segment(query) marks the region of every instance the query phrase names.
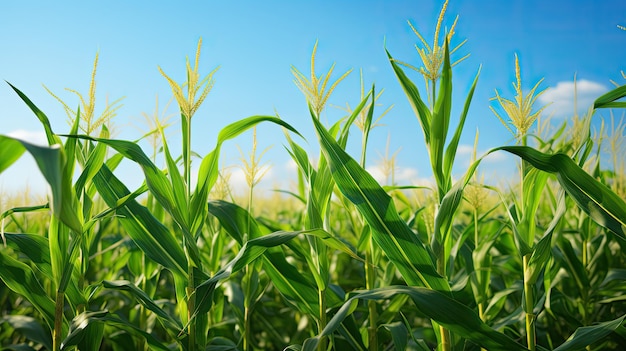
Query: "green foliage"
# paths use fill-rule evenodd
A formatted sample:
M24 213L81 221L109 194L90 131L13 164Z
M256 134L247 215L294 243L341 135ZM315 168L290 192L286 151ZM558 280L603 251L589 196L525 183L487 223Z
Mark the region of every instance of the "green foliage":
M354 111L327 127L318 117L342 76L328 88L329 73L309 80L293 68L297 83L309 101L309 111L320 149L320 156L308 154L296 141L301 136L288 122L273 116L256 115L238 120L219 132L213 151L202 157L196 177L191 177L191 117L213 85L212 72L199 82L198 60L183 86L165 76L181 106L183 154L173 155L161 125L157 125L165 167L161 168L135 141L113 139L103 124L98 134L80 135L80 110L67 134L55 134L46 115L18 89L11 86L42 124L49 146L39 146L0 134L0 173L13 165L25 153L32 155L51 190L47 202L11 207L0 214L0 348L22 350L250 350L273 349L306 350L432 350L583 350L617 349L625 344L626 290L626 203L619 193L623 170L602 168L600 145L595 145L585 118L580 140L567 139L564 125L552 135L524 134L520 145L496 147L487 153L505 151L521 159L519 189L506 189L480 184L475 173L483 158L475 159L462 177L453 177L452 170L478 77L472 82L455 128L452 119L452 67L447 33L444 43L420 54L432 54L434 70L427 85L429 99L423 101L418 88L396 60L387 52L391 68L419 120L435 181L433 188L379 183L365 170L366 150L375 121L376 89L363 93ZM220 175L220 154L224 145L263 122L284 131L287 151L298 167L297 190L285 190L275 201L254 196L251 183L246 208L238 200L210 197ZM145 182L136 189L129 189L114 173L123 158L140 166ZM597 98L595 109L624 107L624 86ZM346 149L353 124L362 132L361 155L350 155ZM180 94L186 83L193 93L186 97ZM529 147L526 135L537 142Z

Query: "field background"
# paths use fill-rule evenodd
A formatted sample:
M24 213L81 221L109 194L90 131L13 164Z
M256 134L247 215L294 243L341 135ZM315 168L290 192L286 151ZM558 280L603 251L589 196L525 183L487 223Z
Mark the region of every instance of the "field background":
M2 25L7 52L0 62L7 84L0 89L3 127L0 134L0 349L15 350L345 350L619 350L626 342L625 317L626 172L624 54L625 29L615 17L623 5L582 2L572 7L514 2L506 6L488 3L499 16L489 16L471 3L359 3L291 5L246 6L242 10L191 3L186 7L122 5L115 11L76 6L55 17L45 3L28 14L22 4L3 4L1 9L13 15ZM45 45L29 45L36 38Z

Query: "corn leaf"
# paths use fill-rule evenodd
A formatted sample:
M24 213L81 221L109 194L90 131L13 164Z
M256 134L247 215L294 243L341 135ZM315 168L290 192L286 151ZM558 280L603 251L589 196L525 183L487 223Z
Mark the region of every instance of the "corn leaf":
M50 261L48 239L40 235L30 234L4 233L5 235L8 246L24 254L34 265L36 269L44 275L50 277L52 276L51 259Z
M53 133L49 120L45 114L23 93L13 85L7 82L10 86L27 105L31 110L35 114L42 124L44 128L46 135L49 146L56 144L62 145L61 139Z
M106 280L102 283L105 288L110 289L129 292L128 293L132 296L143 306L155 314L162 325L169 333L175 336L182 330L182 324L177 320L172 317L160 307L143 291L130 281L125 280L107 281Z
M143 151L139 145L130 141L100 138L95 138L83 135L66 135L69 137L91 140L106 144L114 149L125 157L135 162L141 167L145 177L146 183L151 192L157 200L165 209L175 219L177 223L185 223L187 213L183 212L183 208L178 207L175 195L172 186L165 175L151 160Z
M218 164L221 147L224 142L233 138L248 130L258 124L265 121L274 123L287 129L295 134L300 135L291 125L276 117L259 115L260 116L252 116L235 122L223 128L218 135L217 145L213 151L203 158L198 173L198 181L191 200L190 212L196 215L191 226L193 232L201 228L207 211L206 207L207 205L208 194L217 180L219 168Z
M626 202L604 185L589 175L565 154L546 154L529 147L519 146L504 146L489 151L504 150L522 158L533 166L543 171L556 174L558 180L561 185L583 211L587 213L595 222L617 234L620 238L626 240Z
M91 181L96 174L104 163L106 155L106 144L102 143L98 143L90 154L85 164L82 172L79 177L74 186L76 193L80 194L83 190L86 184ZM99 138L108 138L108 131L104 125Z
M61 350L68 350L77 345L88 335L90 325L103 323L114 326L125 331L134 336L139 336L145 339L151 350L155 350L170 351L170 348L164 345L160 342L152 335L124 320L106 311L97 311L95 312L84 312L76 316L73 320L70 330L68 334L61 344Z
M437 257L442 257L442 250L446 250L443 256L448 257L450 249L450 244L449 235L455 213L463 198L463 192L465 188L482 159L480 159L471 164L463 177L455 183L453 187L443 196L439 209L435 217L434 229L434 233L431 245L433 253Z
M40 171L49 185L52 196L51 208L54 214L64 223L78 233L82 233L82 220L74 209L75 199L71 197L73 192L71 185L68 181L63 182L63 170L64 164L62 152L59 146L48 147L35 145L28 142L1 135L0 136L0 146L6 146L14 152L17 148L16 142L20 143L23 150L27 151L32 155L36 162ZM13 140L13 142L5 140Z
M626 108L626 102L622 102L616 101L626 96L626 85L623 85L608 92L597 98L594 103L594 109L603 108Z
M274 285L288 302L293 305L301 312L319 319L319 313L318 302L319 304L318 290L310 275L304 274L287 262L286 257L282 251L276 250L268 250L263 257L263 266L264 270ZM327 294L331 291L328 288Z
M0 135L0 174L9 167L16 161L21 157L25 150L19 141L6 136Z
M212 201L209 201L209 212L219 220L222 227L236 240L239 245L243 245L245 236L247 236L248 240L256 238L261 235L258 225L252 216L244 208L232 203L220 200L216 200Z
M521 228L519 232L522 236L522 238L529 247L533 247L535 240L535 219L537 216L537 211L542 198L543 192L548 179L549 173L547 173L537 169L530 169L525 173L523 180L523 199L522 218L516 225Z
M120 199L131 193L125 186L107 167L103 166L94 178L94 182L100 194L109 207L116 209L120 222L131 238L149 258L175 273L183 276L187 276L187 261L183 251L170 231L150 213L148 209L133 200L125 201L122 206L117 205Z
M444 46L444 63L440 81L439 90L433 111L430 127L430 143L428 144L430 152L430 158L434 176L438 186L439 192L439 198L441 199L447 191L450 174L444 174L444 166L443 161L445 144L449 126L451 109L452 91L452 77L448 45L447 40Z
M528 263L527 270L524 274L526 282L535 283L548 262L551 254L552 244L552 235L557 225L565 213L566 211L564 196L560 196L559 199L556 211L553 215L553 218L545 232L542 238L534 248L530 259Z
M450 291L447 280L441 277L436 270L429 252L418 238L399 216L390 197L371 175L367 172L341 148L317 119L313 116L313 120L322 150L329 163L332 175L339 189L357 208L371 228L374 240L396 266L409 285L420 285L442 291Z
M361 292L355 292L343 305L328 323L320 335L308 339L303 343L302 351L312 351L316 349L321 338L332 334L340 325L343 319L355 311L359 299L368 300L385 300L390 299L400 294L408 295L420 311L431 319L442 325L457 335L467 339L481 347L491 350L527 350L526 348L504 334L498 332L485 324L473 310L443 293L422 287L404 286L390 286Z
M53 275L48 239L42 236L34 234L5 233L7 245L27 257L29 261L33 263L34 268L46 277L53 277ZM85 299L79 291L75 282L70 282L66 292L66 296L73 305L85 303Z
M597 325L582 327L578 328L566 341L553 351L567 351L584 350L589 345L601 340L620 327L626 317L626 314L613 320L596 324Z
M458 146L462 132L472 99L477 84L481 69L479 68L466 98L465 104L462 112L456 129L454 134L447 147L444 159L444 174L445 174L451 177L447 179L451 179L453 165L455 159Z
M46 293L41 284L29 266L13 258L2 251L0 251L0 278L9 289L25 298L40 312L50 328L54 325L55 315L55 303Z
M208 287L208 289L201 289L206 293L196 297L197 305L194 316L208 312L212 304L212 296L214 289L218 282L228 278L234 273L238 272L246 266L253 262L262 255L269 249L286 243L299 235L305 235L314 236L320 238L330 247L348 254L355 259L359 257L353 252L342 242L325 231L320 229L311 230L288 232L276 232L262 236L244 243L238 254L213 276L209 279L196 286L197 290Z
M46 330L44 328L38 320L30 316L16 315L6 315L0 318L0 325L7 322L15 331L15 332L21 335L28 340L42 345L50 351L52 348L52 341L51 334Z
M424 134L426 145L430 145L431 135L430 133L431 129L431 123L432 117L428 107L421 98L418 90L414 83L408 78L400 66L395 61L387 50L386 51L389 61L399 82L403 89L416 116L417 116Z

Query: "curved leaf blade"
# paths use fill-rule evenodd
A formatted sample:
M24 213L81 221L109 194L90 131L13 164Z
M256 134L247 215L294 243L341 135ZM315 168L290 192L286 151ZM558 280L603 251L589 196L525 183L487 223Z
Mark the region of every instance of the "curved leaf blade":
M95 176L93 181L100 194L109 207L116 209L120 222L134 242L139 246L149 258L169 269L173 272L183 276L187 276L187 259L181 247L168 229L151 214L149 210L132 199L126 201L119 205L118 201L131 193L122 182L104 165Z
M420 285L442 291L450 291L448 281L440 276L437 272L429 252L423 244L400 217L391 198L372 176L344 151L315 117L313 119L322 151L328 161L332 175L341 193L354 204L371 228L373 237L376 242L398 269L409 285Z
M620 98L626 97L626 85L623 85L604 94L596 99L594 103L594 109L603 108L621 108L626 107L626 102L618 102L617 100L622 99Z
M55 316L55 303L47 294L32 270L29 266L0 251L0 278L6 285L9 289L26 298L43 316L51 329L54 324Z
M626 314L620 317L611 321L603 322L592 326L580 327L562 344L553 351L565 351L584 350L589 345L601 340L607 336L621 325L626 317Z
M598 224L612 231L622 239L626 240L626 202L606 186L595 179L578 166L571 158L564 154L546 154L532 148L523 146L505 146L491 150L490 153L497 150L503 150L514 154L524 159L534 167L546 172L555 173L559 182L580 208L588 214Z
M351 297L344 304L330 321L320 335L306 340L303 346L302 351L311 351L315 350L321 338L330 335L340 326L342 321L356 309L358 299L371 300L385 300L390 299L400 294L408 295L420 311L455 334L469 340L483 348L491 350L527 350L526 348L504 334L500 333L485 324L473 310L443 293L422 287L400 286L391 286L367 291L357 292Z

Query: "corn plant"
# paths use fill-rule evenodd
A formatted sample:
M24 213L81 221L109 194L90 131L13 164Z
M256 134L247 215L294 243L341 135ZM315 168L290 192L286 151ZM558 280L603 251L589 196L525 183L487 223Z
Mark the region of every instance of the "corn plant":
M315 70L317 42L312 50L310 78L291 66L296 86L304 93L320 154L311 156L299 143L301 136L287 121L276 116L256 115L233 122L219 132L211 153L197 157L192 147L192 121L202 117L199 108L212 89L217 68L202 77L199 67L201 40L193 63L186 62L186 82L178 83L159 68L178 105L182 138L181 155L174 154L164 129L170 124L156 112L153 124L140 140L114 139L110 119L121 107L117 99L95 118L95 79L97 55L87 99L73 89L80 102L76 110L50 91L68 113L71 128L64 134L54 131L47 116L21 91L10 85L41 123L49 145L41 146L0 134L0 173L10 167L27 152L33 156L50 189L47 200L21 205L7 204L0 215L0 348L23 350L260 350L582 350L620 349L626 341L624 299L626 224L620 137L624 129L622 121L592 135L592 121L603 110L625 108L626 86L619 86L597 99L589 113L550 130L535 105L540 81L527 93L522 86L519 59L515 56L515 98L508 99L496 89L493 110L516 137L516 145L497 146L478 158L475 151L466 173L454 178L452 169L479 75L473 80L453 131L451 126L453 67L452 55L462 44L450 47L456 21L440 39L447 0L437 22L432 45L409 23L422 45L417 48L423 65L419 68L388 55L391 68L420 124L434 180L431 188L396 184L389 166L391 183L383 187L366 169L370 133L387 110L377 114L381 88L365 89L361 75L361 93L354 110L348 105L346 116L326 126L322 117L334 90L350 71L331 81L334 66L321 76ZM285 132L285 149L298 167L297 186L272 197L261 197L255 190L263 171L256 148L256 126L264 122ZM227 176L219 161L223 148L247 131L252 131L253 145L250 159L244 159L249 189L243 199L228 191ZM477 171L486 154L506 152L520 158L519 180L507 187L484 184ZM144 183L131 190L115 173L124 158L140 168ZM353 125L361 131L361 151L355 156L346 151ZM408 67L423 75L427 86L421 91L409 76ZM151 148L146 152L138 143L151 137ZM196 177L192 174L194 162L200 162Z

